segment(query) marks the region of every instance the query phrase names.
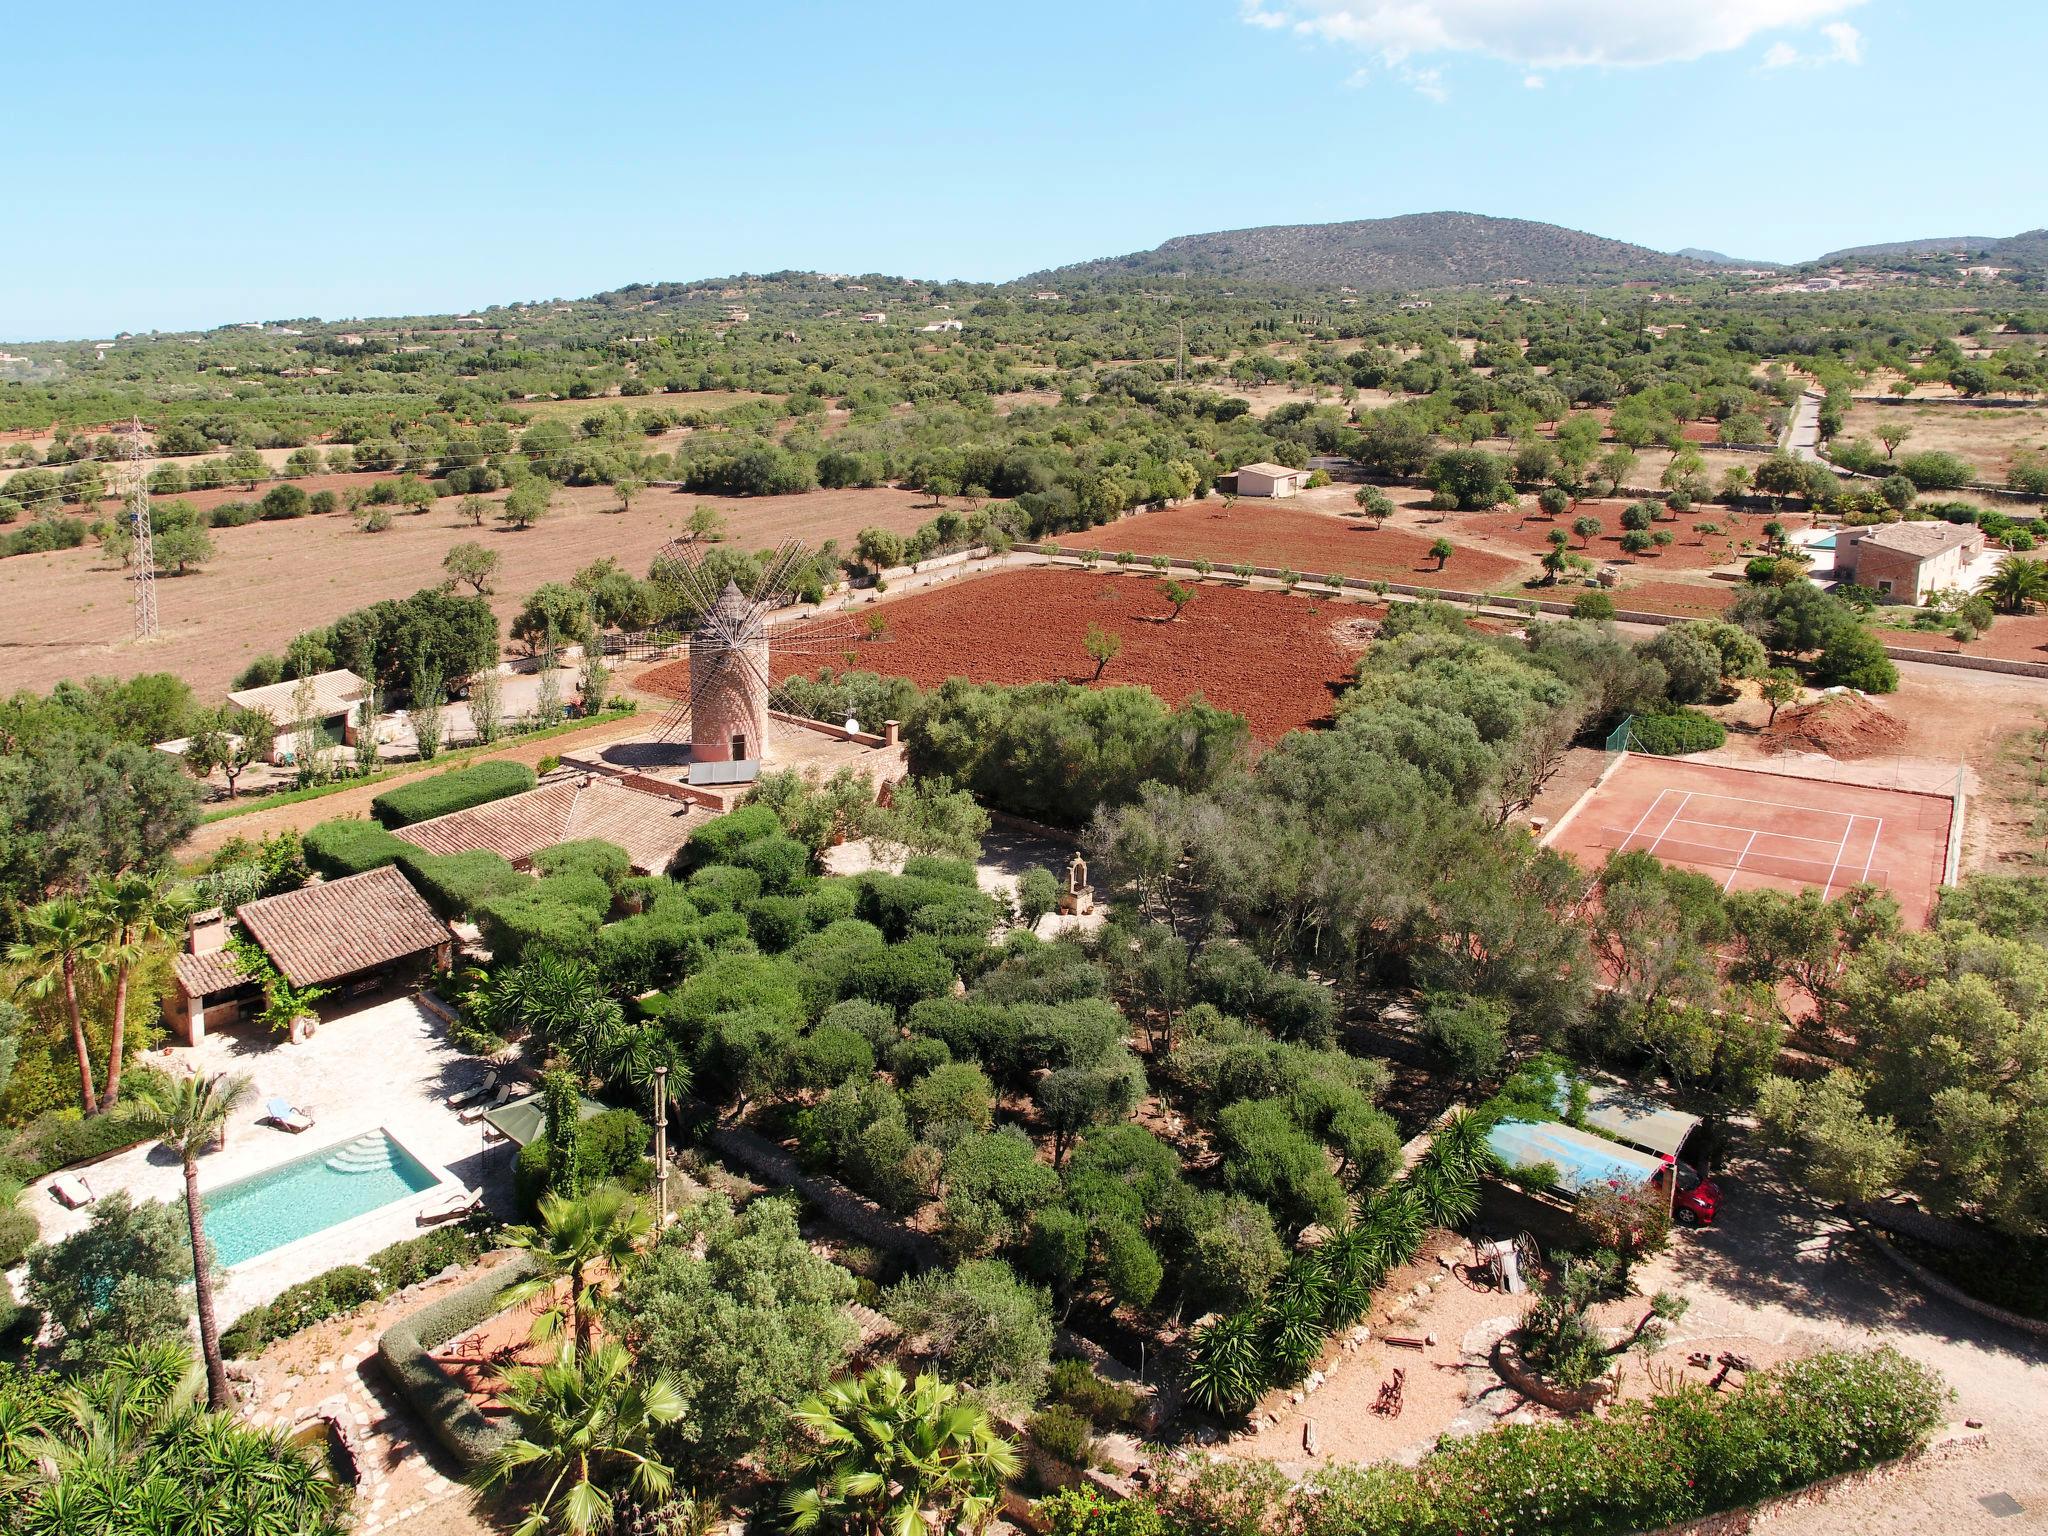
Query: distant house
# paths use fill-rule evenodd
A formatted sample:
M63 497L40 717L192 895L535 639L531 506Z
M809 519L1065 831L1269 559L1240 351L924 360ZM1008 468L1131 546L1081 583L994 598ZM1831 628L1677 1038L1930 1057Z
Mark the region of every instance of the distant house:
M1037 301L1056 301L1061 297L1057 292L1048 290L1034 292L1031 297Z
M308 886L242 905L232 919L294 988L325 987L354 991L370 989L429 967L445 967L451 957L453 934L395 865ZM208 1027L233 1021L262 1002L227 944L231 920L216 910L197 914L188 922L185 951L173 958L173 983L163 1003L166 1022L193 1045L203 1040Z
M1931 520L1839 529L1836 536L1835 573L1837 580L1871 588L1890 601L1918 606L1937 590L1955 588L1974 590L1982 571L1987 542L1981 528Z
M949 319L924 325L919 329L925 333L948 332L958 332L963 330L963 323L956 319Z
M861 323L876 325L886 325L887 317L885 311L862 312L858 317Z
M1240 467L1236 472L1236 493L1241 496L1262 497L1290 497L1304 490L1310 471L1266 462L1259 462Z
M301 743L296 739L299 729L308 722L321 740L311 745L344 745L353 741L355 729L363 723L369 694L368 684L354 672L343 669L314 674L310 679L287 681L228 693L228 703L269 717L278 728L278 737L270 758L273 763L294 762ZM302 704L299 694L306 682L311 684L310 698Z
M599 775L560 779L533 790L397 829L395 835L431 853L446 854L484 849L498 853L516 866L525 867L540 850L559 843L595 839L623 848L636 874L665 874L692 831L709 814L701 805L633 787Z

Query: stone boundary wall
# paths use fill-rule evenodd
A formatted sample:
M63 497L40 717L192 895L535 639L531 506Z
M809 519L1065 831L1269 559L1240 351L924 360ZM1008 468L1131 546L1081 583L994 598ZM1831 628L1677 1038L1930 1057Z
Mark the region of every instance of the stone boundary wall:
M920 1267L932 1267L942 1260L937 1244L887 1212L882 1206L826 1175L809 1174L785 1151L755 1133L736 1127L713 1127L705 1138L714 1149L771 1183L793 1189L821 1210L827 1219L861 1241L892 1251Z
M1321 573L1301 573L1301 589L1309 589L1309 575L1318 576L1310 595L1342 592L1418 600L1433 598L1488 610L1500 617L1527 617L1526 607L1533 604L1539 616L1571 617L1571 605L1557 600L1512 598L1499 595L1344 577L1335 589L1319 578ZM2048 679L2048 664L1884 644L1883 652L1893 660ZM1686 616L1616 608L1614 621L1664 627L1693 621ZM1078 562L1080 551L1059 544L1019 544L1016 548L1055 560L1066 559ZM1279 568L1252 566L1253 578L1276 580L1283 574ZM1168 556L1169 568L1193 570L1194 557ZM1235 571L1212 562L1212 575L1233 579ZM1126 569L1112 565L1106 568L1112 574Z
M2038 1338L2048 1338L2048 1321L2027 1317L1976 1297L1912 1259L1867 1222L1857 1222L1857 1229L1867 1243L1897 1267L1923 1290L1990 1320Z

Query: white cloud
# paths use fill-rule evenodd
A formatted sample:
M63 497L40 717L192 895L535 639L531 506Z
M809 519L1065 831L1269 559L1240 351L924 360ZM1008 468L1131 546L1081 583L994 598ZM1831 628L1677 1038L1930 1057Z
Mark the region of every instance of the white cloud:
M1529 74L1524 76L1522 83L1527 90L1538 90L1544 88L1545 81L1543 76L1536 74Z
M1863 0L1242 0L1242 16L1250 24L1353 45L1373 52L1388 66L1413 57L1474 52L1535 70L1593 66L1644 66L1691 60L1740 48L1768 32L1811 27L1855 8ZM1821 29L1832 45L1827 61L1853 62L1860 54L1860 37L1844 23L1834 23Z
M1821 26L1818 33L1830 43L1828 49L1822 53L1807 54L1787 43L1779 42L1767 50L1761 61L1761 68L1769 70L1797 67L1814 68L1837 63L1853 65L1860 63L1862 58L1862 39L1859 30L1844 21Z

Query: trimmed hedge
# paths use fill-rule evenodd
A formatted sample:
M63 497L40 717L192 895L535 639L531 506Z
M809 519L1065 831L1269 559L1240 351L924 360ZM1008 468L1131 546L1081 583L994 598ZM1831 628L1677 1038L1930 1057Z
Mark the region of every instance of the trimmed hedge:
M1754 1374L1737 1392L1717 1394L1698 1381L1651 1399L1620 1404L1609 1415L1543 1425L1509 1425L1445 1443L1414 1468L1392 1464L1330 1467L1297 1487L1269 1463L1225 1461L1210 1464L1165 1498L1167 1525L1185 1536L1223 1536L1243 1529L1242 1512L1257 1509L1272 1527L1311 1536L1507 1536L1538 1530L1609 1536L1662 1529L1795 1492L1832 1477L1875 1467L1922 1449L1941 1424L1950 1393L1937 1374L1889 1348L1821 1353Z
M0 1270L11 1269L21 1262L28 1251L39 1239L39 1223L29 1211L14 1206L0 1211Z
M415 824L533 789L537 781L533 769L522 763L493 758L468 767L401 784L377 796L371 804L377 821L387 828Z
M569 874L595 875L615 892L632 874L631 861L626 851L613 843L599 839L584 839L549 846L536 852L531 860L535 871L542 876Z
M390 1245L371 1255L366 1265L342 1265L286 1289L241 1316L222 1335L223 1350L231 1358L252 1358L270 1342L291 1336L329 1318L343 1314L456 1266L477 1261L486 1246L482 1228L464 1224L441 1227Z
M371 821L355 818L338 818L318 823L303 835L303 849L309 867L330 878L339 878L390 865L414 850L414 846L392 836L383 826Z
M1681 708L1671 711L1637 717L1632 728L1634 750L1655 755L1684 755L1716 749L1725 743L1726 731L1718 720L1695 709Z
M783 828L779 818L767 806L753 805L708 820L691 834L681 856L688 869L694 869L706 865L732 863L737 852L748 843L764 838L782 836Z
M459 918L473 913L483 902L499 896L514 895L533 884L532 878L514 868L509 861L493 851L483 849L440 855L410 848L398 859L399 866L436 912L444 918Z
M383 1368L419 1417L427 1424L466 1471L473 1470L518 1432L510 1419L495 1424L483 1417L464 1388L443 1372L428 1353L499 1312L498 1297L505 1288L533 1273L533 1261L521 1252L508 1263L393 1325L379 1338L378 1355Z
M135 1124L131 1102L125 1101L112 1112L89 1118L81 1117L75 1110L47 1112L16 1133L0 1158L0 1179L8 1179L25 1185L62 1168L122 1151L154 1138Z

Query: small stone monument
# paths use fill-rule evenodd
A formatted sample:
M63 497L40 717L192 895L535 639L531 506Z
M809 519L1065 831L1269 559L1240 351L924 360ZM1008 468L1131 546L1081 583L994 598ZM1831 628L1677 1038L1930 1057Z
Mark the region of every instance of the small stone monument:
M1058 900L1057 911L1063 915L1086 915L1092 911L1093 895L1085 860L1077 853L1069 865L1065 887Z

